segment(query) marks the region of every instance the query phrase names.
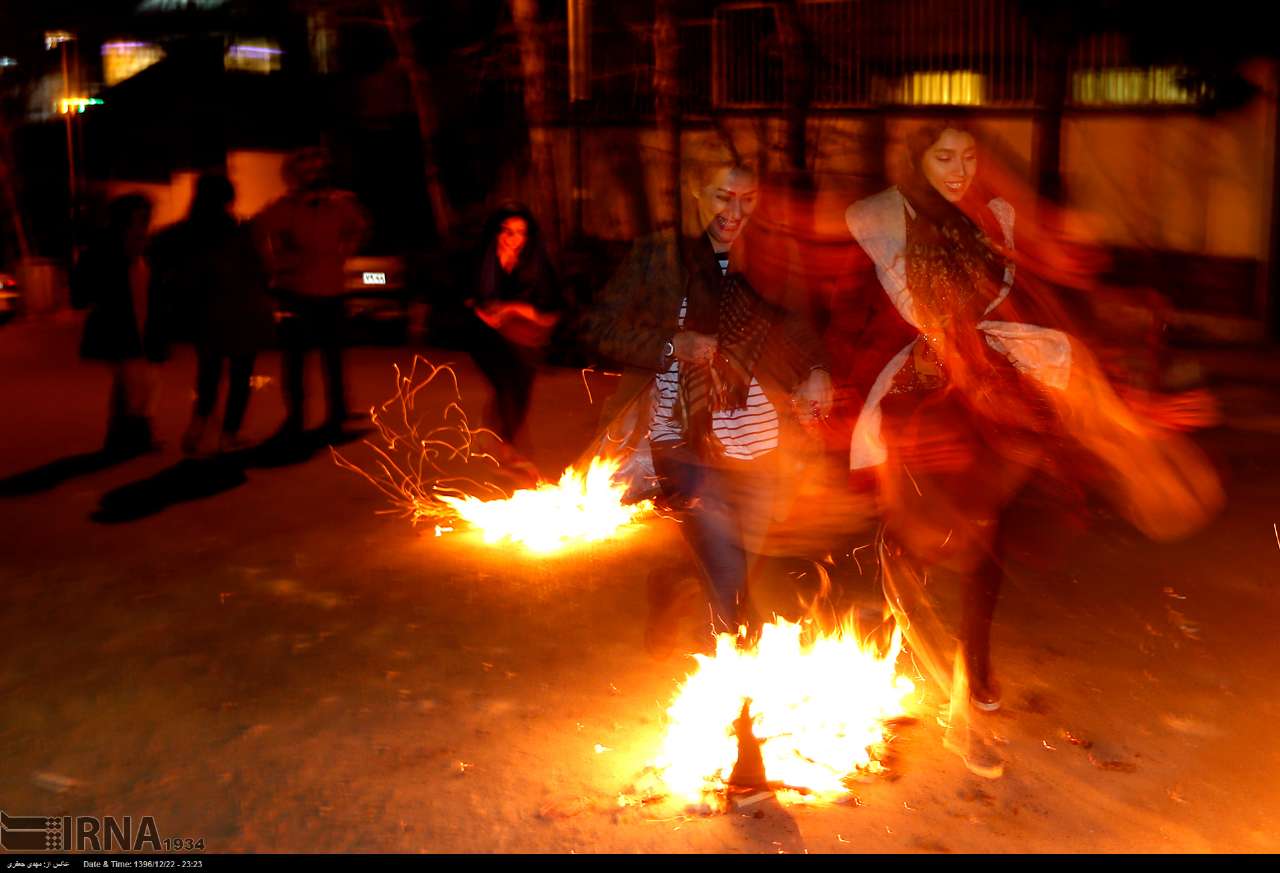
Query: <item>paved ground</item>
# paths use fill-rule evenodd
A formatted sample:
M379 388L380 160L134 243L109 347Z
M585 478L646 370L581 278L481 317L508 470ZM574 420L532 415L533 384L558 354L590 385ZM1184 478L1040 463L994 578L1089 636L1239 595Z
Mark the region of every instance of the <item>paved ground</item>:
M691 661L653 662L640 645L644 568L680 546L673 532L657 523L618 544L564 559L513 559L460 536L438 538L385 515L379 494L320 451L304 464L250 469L193 481L175 450L190 402L193 358L183 350L166 370L159 422L168 450L88 473L104 422L106 376L75 360L76 322L11 324L0 331L0 479L40 468L60 485L0 500L0 695L1 808L12 814L152 815L165 836L204 837L213 851L527 851L762 852L1275 851L1280 849L1280 751L1274 633L1280 619L1280 456L1280 392L1271 351L1217 352L1197 358L1227 406L1228 424L1201 439L1226 476L1231 502L1221 519L1187 542L1157 547L1114 521L1075 531L1042 506L1027 506L1021 552L1000 605L994 646L1009 705L992 722L1009 763L999 781L979 780L940 747L940 731L928 713L899 735L891 777L859 787L857 802L811 809L762 804L745 813L698 817L671 803L619 811L616 801L655 750L664 705ZM549 471L577 455L595 419L576 372L553 371L538 382L533 433L535 457ZM409 349L362 349L351 355L354 400L364 408L390 395L393 362L409 360ZM255 393L247 435L264 438L276 425L280 401L274 381ZM192 497L126 522L119 495L154 499L158 484ZM480 409L484 391L465 358L459 369L468 406ZM277 375L277 358L266 355L257 372Z

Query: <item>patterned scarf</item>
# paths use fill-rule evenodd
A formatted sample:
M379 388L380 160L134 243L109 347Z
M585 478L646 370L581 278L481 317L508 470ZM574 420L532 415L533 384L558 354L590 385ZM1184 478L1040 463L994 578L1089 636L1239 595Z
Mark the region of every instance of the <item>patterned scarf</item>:
M782 315L781 310L760 297L741 274L731 273L710 282L707 289L714 299L695 300L693 286L690 295L688 329L717 335L718 351L710 363L681 362L676 416L682 422L686 440L703 457L715 457L724 451L712 431L712 412L745 407L753 374L770 332ZM714 325L706 324L714 316Z
M907 281L922 334L910 363L895 381L894 390L930 390L940 387L954 377L965 378L954 369L986 369L985 344L976 326L1001 290L1007 262L992 244L988 231L935 194L933 198L908 198L917 214L908 214L905 253Z

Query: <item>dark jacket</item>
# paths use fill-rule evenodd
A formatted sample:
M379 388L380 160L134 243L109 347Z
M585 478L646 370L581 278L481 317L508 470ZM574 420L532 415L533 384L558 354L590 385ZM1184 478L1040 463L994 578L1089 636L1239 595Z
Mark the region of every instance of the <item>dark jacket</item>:
M72 302L78 308L88 308L80 351L82 357L95 360L118 361L145 358L154 362L166 360L169 355L168 314L164 307L167 303L154 280L148 283L146 320L143 330L139 332L130 283L130 261L121 244L105 237L93 245L82 255L71 275Z
M625 367L622 383L603 413L609 423L651 386L657 373L668 367L663 345L681 330L678 321L681 300L699 293L693 284L715 282L719 277L710 243L705 237L680 238L671 230L640 239L604 289L582 325L587 344L609 362ZM816 367L825 365L821 342L802 317L788 313L774 324L753 374L780 414L788 408L789 395ZM740 245L732 249L730 271L743 267L748 278L750 270ZM642 410L636 419L637 426L648 426L648 417Z
M275 337L274 308L267 289L268 279L266 267L248 228L228 216L225 220L183 221L159 233L152 245L153 280L166 299L174 301L183 314L185 331L199 348L223 355L243 355L254 354L270 346Z

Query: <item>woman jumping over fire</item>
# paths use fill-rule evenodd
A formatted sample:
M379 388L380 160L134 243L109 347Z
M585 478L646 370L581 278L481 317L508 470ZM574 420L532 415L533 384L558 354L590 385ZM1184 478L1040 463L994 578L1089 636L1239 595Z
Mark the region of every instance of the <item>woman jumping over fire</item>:
M854 476L877 488L883 523L877 540L883 593L917 664L951 699L949 744L976 774L998 777L1003 765L987 744L968 738L969 705L988 712L999 708L1003 697L990 661L991 624L1004 572L1005 511L1033 475L1049 473L1077 482L1081 469L1072 459L1088 458L1094 481L1141 531L1161 541L1183 535L1203 523L1223 501L1216 476L1189 441L1133 411L1112 388L1088 350L1069 333L1042 324L1066 325L1045 291L1047 271L1014 251L1014 205L993 195L973 127L961 119L926 124L907 138L910 166L899 185L849 206L845 221L879 288L838 312L832 329L835 358L849 363L843 382L863 401L853 420L849 462ZM948 631L924 586L949 579L961 588L958 634Z

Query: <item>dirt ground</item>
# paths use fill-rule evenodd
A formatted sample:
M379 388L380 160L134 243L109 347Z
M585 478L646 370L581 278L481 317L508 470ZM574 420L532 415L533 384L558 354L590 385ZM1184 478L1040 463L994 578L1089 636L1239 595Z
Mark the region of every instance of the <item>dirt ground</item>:
M69 318L0 328L0 474L12 492L0 499L0 695L0 807L12 815L152 815L163 836L200 837L216 852L1274 852L1280 849L1280 684L1274 659L1280 573L1280 385L1261 383L1246 363L1218 381L1228 422L1200 439L1226 474L1230 505L1212 526L1184 542L1156 546L1115 520L1072 529L1046 506L1030 506L996 621L994 652L1008 705L988 719L1008 764L1001 780L978 779L941 746L941 730L927 709L897 737L889 775L860 785L844 804L785 807L772 800L728 814L700 815L670 801L620 809L617 802L656 751L665 706L692 661L649 659L641 643L645 569L683 547L669 526L655 522L621 541L568 557L534 559L486 548L468 533L444 536L383 514L379 493L318 450L306 463L234 471L134 520L118 510L120 489L185 481L176 445L189 409L194 363L186 348L167 366L158 419L164 451L93 472L76 467L75 457L99 447L105 417L106 375L75 358L77 323ZM596 418L576 371L548 371L536 385L532 439L540 466L553 471L580 451ZM349 357L354 406L366 408L391 394L393 362L408 362L409 349L357 349ZM267 354L256 371L274 379L254 393L245 435L265 439L279 422L278 359ZM456 354L466 405L481 409L485 389L465 356ZM15 495L40 467L54 486ZM1230 353L1206 364L1227 373Z

